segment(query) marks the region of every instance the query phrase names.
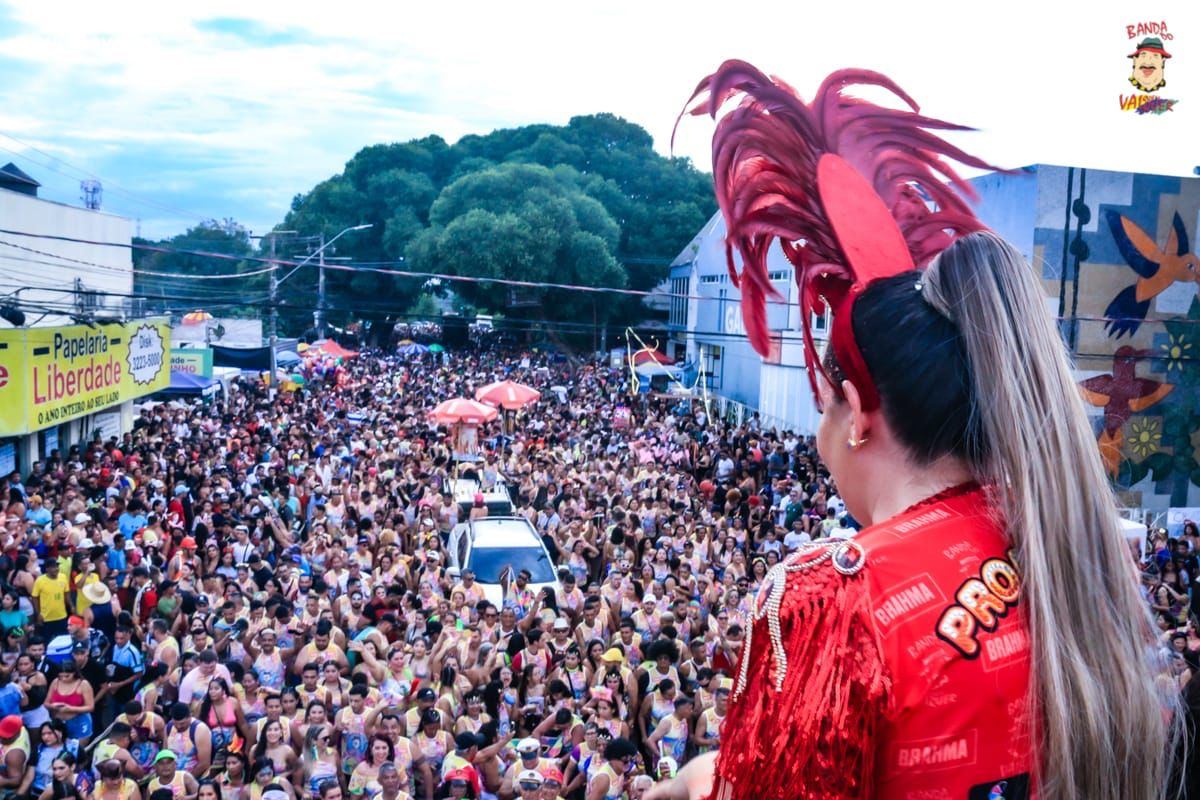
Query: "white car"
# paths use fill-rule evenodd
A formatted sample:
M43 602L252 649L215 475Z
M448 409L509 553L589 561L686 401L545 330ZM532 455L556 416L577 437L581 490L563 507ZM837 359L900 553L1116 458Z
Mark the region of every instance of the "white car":
M504 590L501 579L510 566L514 577L525 569L531 576L526 588L536 594L548 587L557 593L559 586L555 567L540 537L528 520L523 517L487 517L457 525L451 532L447 546L450 563L449 574L456 579L463 570L470 569L475 573L475 582L482 587L487 600L499 608L503 608Z

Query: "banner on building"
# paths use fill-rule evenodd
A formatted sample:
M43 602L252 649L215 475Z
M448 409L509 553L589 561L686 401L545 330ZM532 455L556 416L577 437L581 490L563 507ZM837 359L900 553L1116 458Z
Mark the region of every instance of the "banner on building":
M181 372L208 378L213 376L213 351L208 348L171 348L170 353L170 371Z
M0 436L23 435L107 409L113 405L161 390L169 384L169 324L160 320L143 320L120 324L0 330Z

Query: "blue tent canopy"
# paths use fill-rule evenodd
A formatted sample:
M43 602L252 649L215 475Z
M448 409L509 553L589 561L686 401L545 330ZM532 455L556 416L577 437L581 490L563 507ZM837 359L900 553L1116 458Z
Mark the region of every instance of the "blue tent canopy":
M301 363L302 358L297 352L287 350L276 353L276 364L280 366L290 366L296 364Z
M170 378L170 386L164 392L176 395L205 397L214 394L220 382L214 378L208 378L191 373L172 370Z

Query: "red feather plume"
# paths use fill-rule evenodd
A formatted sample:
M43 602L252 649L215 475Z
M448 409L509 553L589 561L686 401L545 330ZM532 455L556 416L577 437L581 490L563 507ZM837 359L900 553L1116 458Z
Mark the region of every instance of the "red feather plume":
M681 115L709 115L718 120L712 144L715 193L726 222L727 265L732 282L740 288L745 326L754 348L764 356L771 349L765 311L766 299L779 297L768 279L767 253L775 239L794 268L800 297L807 365L815 387L814 365L818 362L810 328L811 315L838 306L858 277L823 208L817 184L817 166L823 155L833 154L846 161L865 178L892 214L916 265L922 268L958 236L984 228L966 201L976 199L972 189L943 158L981 169L996 168L948 143L931 131L959 131L972 129L921 115L916 102L888 77L869 70L849 69L834 72L824 80L811 103L805 103L789 85L740 60L729 60L700 82ZM886 108L844 93L854 85L875 85L897 96L909 109ZM720 110L735 97L738 105L720 117ZM740 274L733 256L741 256Z

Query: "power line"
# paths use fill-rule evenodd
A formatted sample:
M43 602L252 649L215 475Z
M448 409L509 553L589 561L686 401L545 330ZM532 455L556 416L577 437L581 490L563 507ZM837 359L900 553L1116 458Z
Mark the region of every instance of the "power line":
M678 299L711 300L720 299L698 295L686 295L613 287L602 287L541 281L526 281L511 279L392 269L362 265L343 265L326 263L325 268L333 271L354 272L369 272L397 277L427 280L434 278L448 281L481 284L494 284L525 288L556 289L582 292L644 297L660 296ZM204 251L171 248L156 245L88 240L79 238L47 234L39 234L0 228L0 234L22 236L83 244L143 250L168 254L183 255L224 260L249 261L273 265L277 267L294 267L312 265L286 259L272 259L259 256L240 256ZM770 300L768 304L780 307L800 306L799 304L782 300Z
M121 195L137 204L189 218L202 219L209 219L214 217L203 215L198 215L193 211L186 210L143 197L116 184L86 169L76 166L6 132L0 130L0 135L24 147L89 178L99 180L103 185L105 191ZM70 174L53 166L41 163L23 152L0 145L0 149L25 160L41 168L46 169L73 180L80 180L79 176Z
M247 277L272 272L277 268L272 266L253 271L215 275L197 275L146 270L134 267L128 270L122 267L83 260L44 251L0 239L0 245L10 247L76 264L83 265L116 272L138 274L177 279L206 280L223 280L229 278Z
M595 287L583 285L509 279L420 272L353 265L325 263L325 269L343 272L367 272L392 276L428 280L434 278L455 282L508 285L523 288L552 289L593 293L614 293L629 296L661 296L672 299L725 302L738 302L733 298L724 298L690 294L666 293L611 287ZM240 256L204 251L182 250L160 246L118 242L106 242L47 234L38 234L0 228L0 234L21 236L91 245L145 250L162 253L227 260L263 263L271 266L257 271L202 277L221 279L244 277L266 273L282 267L312 266L312 262L300 262L284 259L273 259L256 256ZM1106 317L1075 316L1056 318L1060 321L1111 322L1116 320ZM1200 320L1177 319L1161 320L1145 320L1143 324L1171 324L1187 325L1200 324ZM781 300L767 300L768 307L799 307L800 303ZM190 278L199 276L165 273L162 277ZM108 269L112 267L91 262L78 262ZM31 249L0 240L0 244L7 244L27 250ZM54 254L34 251L55 258L67 258ZM353 311L357 308L336 309Z

